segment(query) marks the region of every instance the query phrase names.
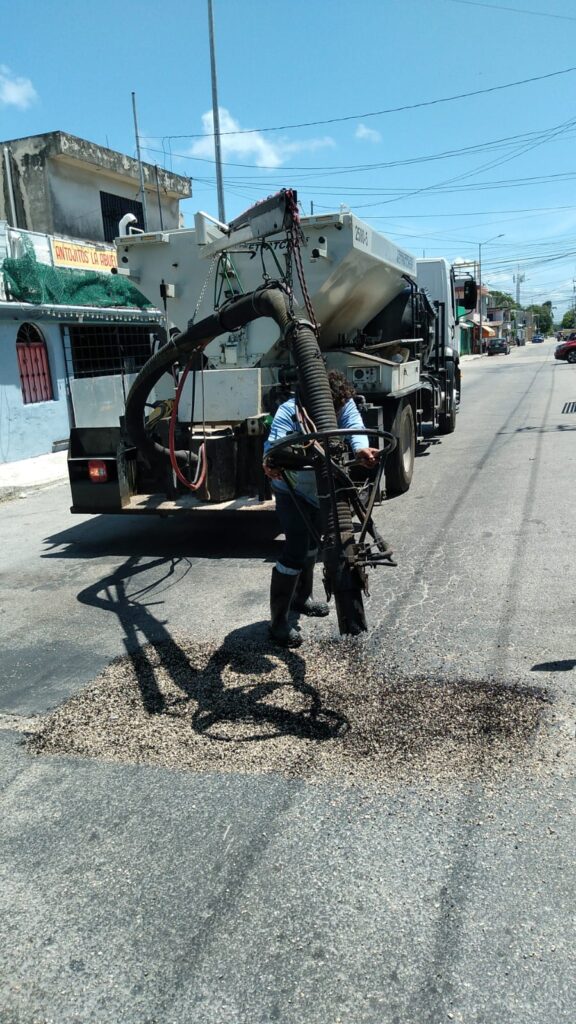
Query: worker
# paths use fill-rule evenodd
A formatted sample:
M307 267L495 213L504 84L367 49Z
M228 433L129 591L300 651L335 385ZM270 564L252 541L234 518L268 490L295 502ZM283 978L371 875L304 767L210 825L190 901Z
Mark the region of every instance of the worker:
M318 552L317 544L297 506L301 508L317 533L321 533L319 504L314 470L308 469L287 472L293 491L282 478L282 470L269 464L267 454L274 443L290 434L303 432L298 416L295 398L291 398L278 408L265 443L264 472L271 481L278 515L285 539L281 555L272 572L270 599L271 614L270 635L280 646L297 647L302 643L301 634L290 625L289 616L291 609L307 616L318 617L326 616L329 611L327 603L313 599L313 576ZM331 370L328 375L339 429L363 429L364 424L353 398L355 390L342 373ZM374 468L380 455L379 449L370 447L367 434L351 434L346 440L358 461L367 468Z

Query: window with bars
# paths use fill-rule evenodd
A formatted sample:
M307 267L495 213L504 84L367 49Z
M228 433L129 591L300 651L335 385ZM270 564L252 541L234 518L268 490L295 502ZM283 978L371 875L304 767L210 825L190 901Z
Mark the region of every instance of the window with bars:
M142 203L131 199L100 191L101 208L105 241L112 242L119 234L119 222L126 213L133 213L137 220L136 226L140 229L144 228Z
M47 346L43 334L33 323L23 323L18 330L16 341L17 358L24 404L52 401L54 397Z
M67 356L74 377L79 378L135 373L141 369L152 353L152 344L155 339L152 327L145 325L74 324L68 327L68 347Z

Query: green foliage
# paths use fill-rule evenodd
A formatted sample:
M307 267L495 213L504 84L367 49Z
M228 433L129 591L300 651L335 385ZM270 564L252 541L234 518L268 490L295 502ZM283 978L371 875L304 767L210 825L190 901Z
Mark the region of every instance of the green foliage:
M494 289L490 289L490 299L489 306L496 308L514 308L518 305L512 295Z
M568 310L564 315L562 319L561 326L562 329L572 329L576 327L576 312L573 310Z
M534 304L526 307L527 311L533 313L533 320L535 328L541 333L545 335L551 333L553 325L553 321L551 313L551 306L547 303L538 305Z

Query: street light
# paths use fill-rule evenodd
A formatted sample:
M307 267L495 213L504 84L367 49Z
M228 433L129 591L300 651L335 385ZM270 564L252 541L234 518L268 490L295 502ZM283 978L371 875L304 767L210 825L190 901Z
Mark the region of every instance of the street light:
M478 252L479 256L478 260L479 272L479 346L480 354L482 351L482 281L481 254L482 246L494 241L499 238L504 237L504 233L502 233L478 244Z

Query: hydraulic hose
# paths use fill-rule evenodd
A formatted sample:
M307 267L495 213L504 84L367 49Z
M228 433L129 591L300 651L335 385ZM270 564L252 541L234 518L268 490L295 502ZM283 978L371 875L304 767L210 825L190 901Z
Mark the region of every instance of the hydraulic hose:
M169 455L169 449L152 439L147 432L144 419L146 401L152 389L166 371L178 360L188 359L195 352L202 352L212 340L221 334L235 330L262 316L272 317L284 333L290 321L286 293L279 286L269 285L238 297L216 312L173 338L148 360L135 379L127 398L125 412L125 424L128 435L135 446L150 458ZM176 451L177 461L188 462L190 454L186 451Z
M350 506L347 499L336 496L335 503L331 497L331 484L326 459L319 459L315 469L321 514L325 535L324 558L329 584L334 590L340 630L344 633L356 633L367 628L362 607L354 597L363 586L362 574L355 564L356 551ZM338 426L332 393L315 333L307 324L296 322L292 329L292 350L299 373L299 385L304 407L314 423L316 431L336 430Z
M178 360L189 359L192 353L203 351L210 342L221 334L236 330L261 317L269 317L275 321L284 336L290 336L304 406L319 432L337 429L337 419L331 390L316 336L310 324L294 320L289 307L287 293L278 283L270 283L255 291L234 298L224 307L172 339L147 362L134 381L126 402L125 423L128 434L134 445L150 457L169 456L170 450L148 436L144 420L144 408L150 391L168 368ZM347 499L336 495L334 499L327 459L319 459L315 469L325 540L324 559L329 587L334 591L341 633L355 633L366 628L362 605L357 597L364 585L362 573L357 565L351 510ZM175 452L176 459L186 462L189 458L189 452Z

